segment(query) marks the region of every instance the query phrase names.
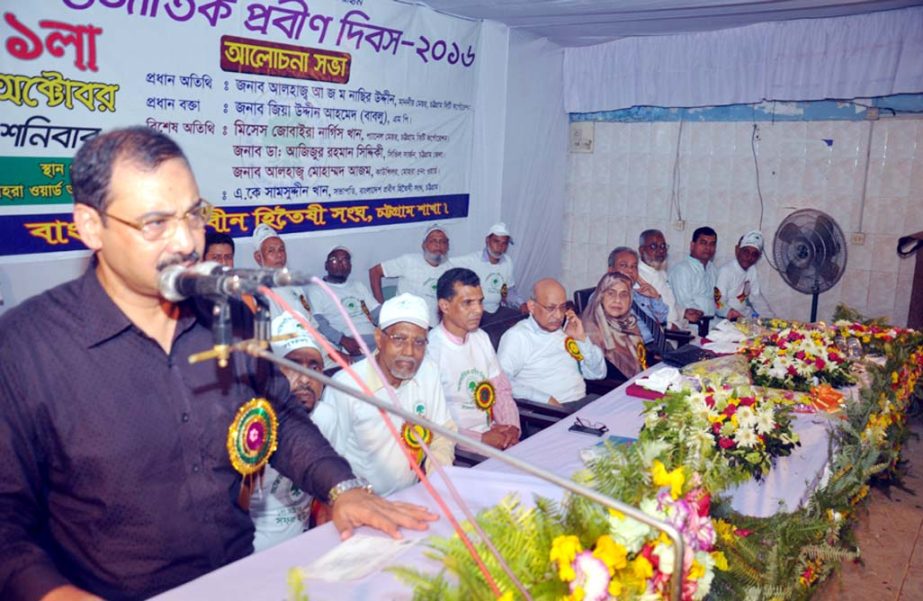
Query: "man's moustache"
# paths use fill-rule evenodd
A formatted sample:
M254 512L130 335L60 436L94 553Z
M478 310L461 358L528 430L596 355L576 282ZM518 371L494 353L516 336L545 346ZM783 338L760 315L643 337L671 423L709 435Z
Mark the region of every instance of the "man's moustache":
M160 271L168 267L185 263L195 263L199 261L200 257L197 251L192 251L191 253L180 255L173 255L164 259L157 264L157 270Z

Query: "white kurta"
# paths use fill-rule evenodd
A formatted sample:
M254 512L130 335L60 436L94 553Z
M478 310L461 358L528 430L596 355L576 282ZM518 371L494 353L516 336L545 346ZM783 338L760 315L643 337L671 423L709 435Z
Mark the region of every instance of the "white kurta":
M355 474L368 480L377 494L385 496L414 484L417 480L398 442L393 438L377 408L328 386L320 402L311 413L312 419L337 452L348 460ZM411 380L405 381L395 390L401 407L454 430L455 426L450 416L435 364L425 356L416 374ZM375 397L390 403L389 394L369 362L375 358L363 360L353 365L355 372L369 386ZM430 448L441 465L451 465L454 460L454 442L434 433ZM354 388L359 388L345 370L337 373L333 379ZM389 417L400 434L404 419L389 413Z
M496 381L502 374L499 362L488 335L480 329L467 335L463 342L452 336L441 324L430 331L427 354L437 366L444 393L453 419L462 433L475 438L489 428L486 412L478 408L474 402L474 391L479 384L485 381ZM508 386L495 385L496 397L493 413L495 423L520 427L518 412Z
M661 296L661 299L668 308L667 323L679 325L683 317L682 312L678 309L675 297L669 279L667 271L656 269L639 260L638 267L640 277L652 285L658 292Z
M712 260L705 266L697 259L687 256L670 269L669 278L675 298L677 307L681 315L688 309L696 309L702 311L704 315L716 315L715 298L717 271Z
M481 288L484 295L484 310L489 313L495 313L501 305L502 299L502 290L505 284L508 291L514 288L515 284L513 261L505 253L496 265L485 259L485 253L483 249L452 260L456 267L464 267L472 270L477 274L481 282Z
M579 400L587 395L584 379L603 379L606 375L606 364L602 351L587 338L577 344L584 359L578 363L568 352L565 346L566 335L562 329L551 332L543 330L531 316L518 322L502 336L497 354L501 367L511 381L514 397L544 403L548 403L550 396L563 403Z
M438 279L444 272L456 265L447 260L437 267L432 267L423 257L421 253L415 254L406 254L393 259L386 260L381 263L384 276L399 278L396 294L410 293L419 296L425 300L430 310L430 327L438 323L438 308L436 294L436 287Z

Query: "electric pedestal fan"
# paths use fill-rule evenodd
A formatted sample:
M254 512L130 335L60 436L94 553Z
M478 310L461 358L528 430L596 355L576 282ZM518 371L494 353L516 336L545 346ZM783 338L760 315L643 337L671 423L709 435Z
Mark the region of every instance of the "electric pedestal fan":
M797 291L812 295L811 322L816 321L819 294L832 288L839 280L844 273L847 257L846 242L842 230L830 216L818 210L812 209L801 209L787 216L780 225L775 234L773 244L773 255L776 268L786 282Z

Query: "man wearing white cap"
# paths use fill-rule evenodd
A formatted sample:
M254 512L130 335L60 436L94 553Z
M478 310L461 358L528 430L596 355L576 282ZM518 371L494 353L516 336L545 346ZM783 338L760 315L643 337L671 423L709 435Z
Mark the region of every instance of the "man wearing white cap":
M327 273L323 278L330 288L334 292L361 336L371 351L375 349L373 314L380 305L364 283L356 280L348 280L351 273L351 252L346 246L336 246L328 253L325 265ZM326 329L328 338L354 356L361 354L359 344L354 338L335 302L320 286L312 285L307 287L309 302L314 311L315 317L322 329Z
M761 257L763 248L763 237L761 232L753 230L743 235L735 247L735 258L725 264L718 270L715 299L718 316L734 321L740 318L751 318L768 314L768 305L761 295L756 266ZM760 304L760 311L756 311L755 304Z
M252 238L255 249L254 254L254 259L261 267L269 269L281 269L287 266L287 256L285 243L276 231L268 225L264 223L258 225L254 230ZM337 337L337 333L326 324L322 325L318 323L314 316L311 305L303 288L298 286L273 287L273 292L280 296L292 309L306 317L313 327L317 328L326 338ZM269 300L270 315L273 319L285 313L283 307L273 300Z
M356 474L368 480L376 493L385 496L414 484L417 480L400 445L405 446L426 471L430 471L434 460L442 465L451 465L454 460L454 442L438 434L422 432L392 413L383 418L378 409L345 393L329 388L311 416L314 421L339 454L346 458ZM378 348L376 355L353 364L353 369L379 399L390 402L390 396L371 362L376 362L388 384L394 388L400 407L446 427L456 429L449 413L436 366L425 354L429 324L429 310L423 298L410 294L401 294L383 303L379 315L380 327L374 332ZM419 436L431 436L428 442L432 455L424 460L421 450L416 442ZM339 371L334 378L347 386L358 387L346 371ZM394 438L382 419L389 419L401 436L401 443Z
M436 292L436 284L440 276L452 266L448 259L449 239L443 227L435 223L427 229L422 244L422 254L410 253L385 261L372 267L369 271L371 290L375 298L380 302L384 301L381 281L383 277L398 277L397 294L409 293L421 297L427 304L429 311L429 324L438 323Z
M470 269L476 273L480 279L484 296L484 312L483 325L502 318L528 312L526 301L516 290L513 260L507 255L507 250L513 242L510 232L505 223L497 222L488 231L483 249L461 257L452 262L457 266L462 266ZM501 311L502 308L508 308L513 311Z
M308 526L312 496L267 464L258 485L253 488L249 500L249 512L255 528L254 550L258 552L296 536L304 531ZM324 360L320 348L296 319L288 315L281 315L271 322L272 337L292 336L284 340L274 341L271 346L274 353L315 371L323 371ZM288 381L291 392L302 404L308 413L312 411L324 389L323 384L300 373L283 367L281 371Z

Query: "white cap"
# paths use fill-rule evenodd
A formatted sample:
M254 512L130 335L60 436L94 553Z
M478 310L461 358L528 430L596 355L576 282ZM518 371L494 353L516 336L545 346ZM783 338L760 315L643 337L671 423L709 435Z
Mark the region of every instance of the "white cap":
M498 222L490 227L487 235L495 235L501 237L506 237L510 238L509 243L512 244L513 242L509 230L504 222Z
M763 236L760 231L755 230L747 233L742 237L739 243L739 247L752 247L761 252L763 251Z
M424 241L433 231L439 231L448 236L447 232L442 226L436 223L429 226L426 231L424 237Z
M279 355L284 356L295 350L303 348L309 348L317 350L323 355L323 352L304 327L294 318L294 317L287 315L281 315L272 320L271 327L271 335L274 337L295 334L294 337L271 342L271 347L273 352Z
M337 245L330 250L327 255L328 257L335 252L339 250L341 250L345 252L351 256L352 254L351 250L347 247L342 245Z
M252 239L255 246L256 250L260 250L263 242L268 239L274 237L279 237L279 234L267 224L263 223L258 225L254 230L252 235Z
M383 330L399 322L408 322L425 329L429 329L429 309L424 299L413 294L403 293L384 302L381 306L379 317L379 327Z

